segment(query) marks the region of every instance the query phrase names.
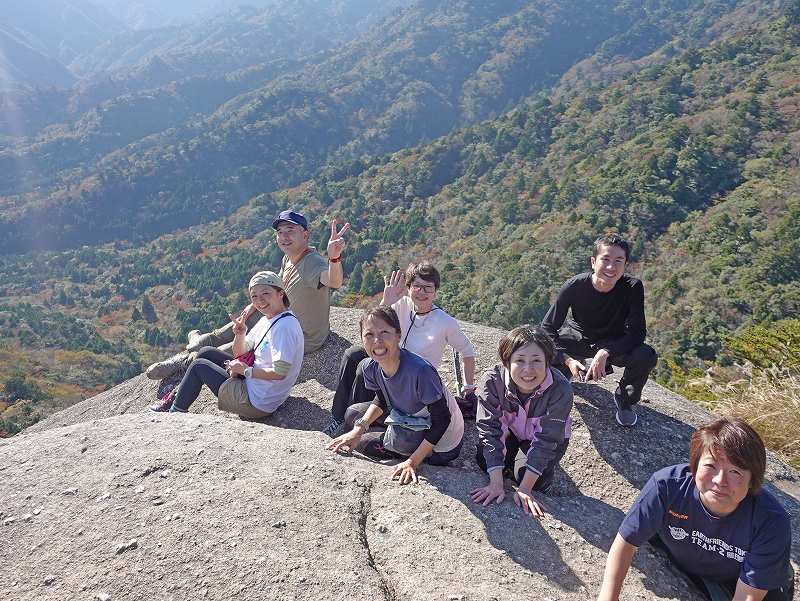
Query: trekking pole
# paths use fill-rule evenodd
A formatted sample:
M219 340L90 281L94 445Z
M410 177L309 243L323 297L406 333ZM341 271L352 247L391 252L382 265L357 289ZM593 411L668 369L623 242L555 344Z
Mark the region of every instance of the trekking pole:
M463 388L463 377L461 361L459 352L453 349L453 367L458 389L457 390L457 394L460 395Z

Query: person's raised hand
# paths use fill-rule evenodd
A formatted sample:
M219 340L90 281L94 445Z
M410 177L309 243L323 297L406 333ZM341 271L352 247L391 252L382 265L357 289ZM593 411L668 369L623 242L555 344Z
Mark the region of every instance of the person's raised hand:
M390 306L402 298L406 291L404 273L398 270L396 271L392 271L389 276L384 276L384 288L382 304Z
M233 324L233 331L235 335L241 335L245 334L247 330L246 323L246 317L244 312L238 315L229 314L229 318Z
M345 223L338 231L337 228L338 221L334 219L331 222L331 232L329 241L327 247L327 252L329 259L338 259L341 255L345 245L345 241L343 236L351 227L349 222Z

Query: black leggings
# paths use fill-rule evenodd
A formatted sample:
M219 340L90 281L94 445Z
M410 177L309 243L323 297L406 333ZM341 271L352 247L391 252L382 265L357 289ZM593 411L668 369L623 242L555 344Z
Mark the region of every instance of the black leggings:
M214 347L203 347L198 352L197 357L189 366L177 390L173 406L176 410L186 411L199 395L204 383L215 395L218 395L220 386L230 377L223 366L225 361L233 360L233 356Z
M504 476L509 476L519 483L524 475L526 468L522 467L519 471L515 473L515 465L518 452L521 451L526 454L530 450L531 440L519 441L512 431L508 431L505 443ZM550 489L554 478L554 471L567 449L569 439L565 439L556 449L556 456L539 476L532 489L544 493ZM487 467L480 442L478 443L476 457L476 462L483 471L487 471Z
M362 403L370 403L375 397L375 392L367 389L364 384L363 369L362 361L367 358L366 350L357 344L345 350L340 363L340 373L338 385L334 395L331 412L333 417L340 421L344 421L348 407Z

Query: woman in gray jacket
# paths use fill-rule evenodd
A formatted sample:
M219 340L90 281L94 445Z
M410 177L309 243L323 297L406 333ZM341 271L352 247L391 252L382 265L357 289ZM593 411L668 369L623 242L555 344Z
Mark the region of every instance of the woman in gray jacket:
M551 367L555 352L552 340L542 328L521 325L500 340L498 351L501 362L484 375L478 387L478 406L476 422L479 438L476 460L479 466L489 474L489 484L471 491L472 501L487 505L492 502L501 503L505 496L504 478L507 474L518 482L514 495L515 504L534 517L543 517L543 506L533 496L533 491L546 492L552 483L555 467L565 453L571 432L570 412L573 404L573 392L570 384L558 370ZM526 454L525 467L514 473L516 456L519 450Z

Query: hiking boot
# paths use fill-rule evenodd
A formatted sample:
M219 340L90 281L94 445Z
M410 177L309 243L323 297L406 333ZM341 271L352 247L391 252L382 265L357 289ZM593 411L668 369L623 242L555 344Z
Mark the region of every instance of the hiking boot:
M150 379L157 380L161 380L170 376L182 369L186 369L191 361L190 356L186 353L179 353L163 361L154 363L145 370L145 375Z
M152 412L170 412L172 408L173 403L175 396L173 392L170 392L161 399L156 403L149 406L149 410Z
M343 434L344 430L345 422L338 420L335 418L331 418L330 422L322 430L322 432L331 438L335 438Z
M470 391L462 396L455 397L457 404L461 411L463 418L469 420L476 420L476 413L478 402L478 398L474 391Z
M629 384L623 391L618 387L614 393L614 400L616 408L616 420L619 425L626 427L632 427L637 423L638 417L636 413L632 408L632 404L629 400L630 396L633 392L633 387Z
M187 351L190 347L194 347L201 335L200 330L195 329L188 332L187 337L188 344L187 345Z

